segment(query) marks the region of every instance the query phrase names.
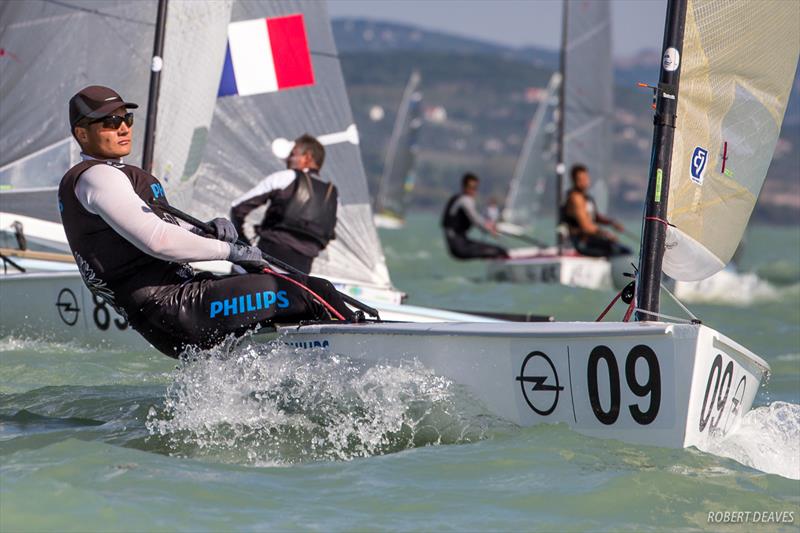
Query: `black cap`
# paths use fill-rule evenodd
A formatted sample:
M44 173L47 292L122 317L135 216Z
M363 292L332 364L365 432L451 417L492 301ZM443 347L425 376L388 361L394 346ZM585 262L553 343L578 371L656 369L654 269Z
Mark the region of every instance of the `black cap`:
M86 87L74 95L69 102L70 128L74 128L79 121L84 118L95 119L104 117L120 107L124 106L125 108L132 109L138 108L138 105L134 103L124 102L118 93L107 87L94 85Z

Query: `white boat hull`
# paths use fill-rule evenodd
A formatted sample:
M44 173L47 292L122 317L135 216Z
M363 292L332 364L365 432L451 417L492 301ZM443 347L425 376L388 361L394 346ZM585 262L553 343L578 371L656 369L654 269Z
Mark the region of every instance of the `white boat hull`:
M386 324L324 325L281 328L281 340L299 348L320 348L351 357L376 362L415 358L434 371L466 389L493 414L524 427L544 423L563 423L586 435L636 443L678 448L692 446L707 449L711 437L731 432L751 406L768 365L754 354L712 329L699 325L679 325L660 323Z
M489 261L487 275L489 279L504 282L541 284L557 284L599 290L611 289L613 285L611 264L607 259L581 256L549 255L518 257L505 260Z

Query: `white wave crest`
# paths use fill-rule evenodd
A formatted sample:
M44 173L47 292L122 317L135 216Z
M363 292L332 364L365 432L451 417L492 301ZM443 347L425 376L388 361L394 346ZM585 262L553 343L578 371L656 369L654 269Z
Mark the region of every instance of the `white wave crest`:
M680 300L689 303L709 303L745 306L755 303L779 300L782 296L782 292L776 287L767 281L760 278L754 273L738 273L731 270L723 270L704 280L696 282L676 282L674 293Z
M296 349L275 342L238 348L233 356L205 355L178 367L168 389L163 409L150 409L146 427L155 438L164 438L173 453L210 456L226 461L256 464L284 464L312 460L345 460L430 444L473 441L482 438L485 429L460 406L456 410L454 400L458 392L451 382L434 374L416 361L372 364L318 349L310 350Z
M732 433L723 439L712 443L708 452L733 459L741 463L765 472L793 479L800 479L800 405L784 402L774 402L768 406L755 408L745 415L739 427Z

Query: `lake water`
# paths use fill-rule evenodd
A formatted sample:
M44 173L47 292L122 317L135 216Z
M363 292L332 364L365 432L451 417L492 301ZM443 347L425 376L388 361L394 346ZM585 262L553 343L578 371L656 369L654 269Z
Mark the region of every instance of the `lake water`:
M752 276L718 295L696 294L689 306L702 320L767 359L774 372L739 429L720 444L716 454L633 445L585 437L557 424L523 429L489 416L453 385L415 362L367 367L342 355L296 351L282 345L239 350L226 359L210 358L182 365L153 351L123 352L18 338L0 338L0 530L117 531L146 530L527 530L652 530L797 531L800 523L800 236L797 228L756 227L751 228L740 268ZM380 234L395 285L409 293L410 303L450 308L551 314L562 320L593 320L613 296L612 292L482 282L483 264L455 262L446 256L434 215L412 215L405 229ZM724 512L750 512L748 524L709 524L709 514L725 520ZM681 314L674 305L664 304L664 313Z

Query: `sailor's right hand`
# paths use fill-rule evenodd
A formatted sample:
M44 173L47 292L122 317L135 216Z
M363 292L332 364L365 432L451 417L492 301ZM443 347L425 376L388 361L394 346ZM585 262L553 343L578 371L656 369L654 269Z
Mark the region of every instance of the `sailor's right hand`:
M259 272L269 265L263 258L261 250L254 246L250 246L238 243L230 243L231 250L227 260L235 264L240 266L249 272Z

